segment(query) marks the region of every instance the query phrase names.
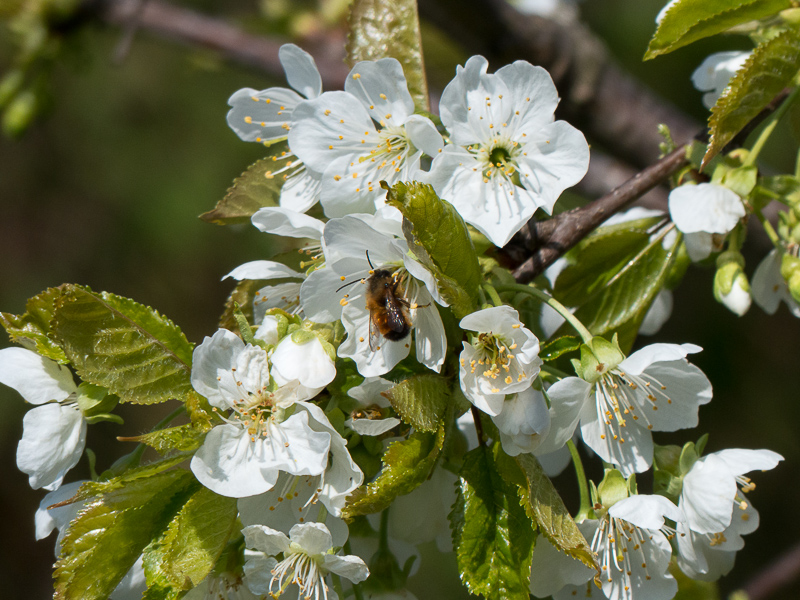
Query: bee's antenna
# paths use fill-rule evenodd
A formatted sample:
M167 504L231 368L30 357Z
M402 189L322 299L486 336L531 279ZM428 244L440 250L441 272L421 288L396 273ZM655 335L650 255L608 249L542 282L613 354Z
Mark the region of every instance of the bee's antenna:
M358 282L362 280L356 280L346 283L338 288L336 291L337 292L348 286Z
M371 262L369 255L369 251L367 249L366 252L366 256L369 264L372 270L374 271L375 269L374 265Z

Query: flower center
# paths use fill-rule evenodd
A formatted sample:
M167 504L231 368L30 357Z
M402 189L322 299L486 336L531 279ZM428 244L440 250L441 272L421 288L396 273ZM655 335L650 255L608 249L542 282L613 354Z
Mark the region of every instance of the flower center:
M297 584L300 589L299 598L319 598L322 590L322 597L327 600L328 596L328 587L324 580L325 575L317 559L307 554L299 547L292 543L289 551L283 560L278 563L272 571L272 577L270 581L271 594L276 598L281 595L291 583ZM272 588L276 582L278 587L277 592L272 592Z

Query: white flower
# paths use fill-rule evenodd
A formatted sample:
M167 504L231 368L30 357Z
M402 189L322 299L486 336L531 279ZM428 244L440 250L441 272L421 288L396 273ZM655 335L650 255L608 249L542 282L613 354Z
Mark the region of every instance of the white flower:
M23 434L17 449L17 464L19 469L29 475L29 483L33 489L43 488L52 491L60 486L66 473L79 462L85 446L87 423L75 400L78 389L68 368L27 349L19 348L7 348L0 351L0 382L14 389L28 402L38 406L27 412L23 420Z
M264 600L264 596L253 594L244 583L242 574L225 571L221 572L211 571L201 583L193 588L184 596L185 600Z
M767 314L775 314L781 301L785 302L791 313L796 317L800 318L800 305L795 301L790 292L786 281L781 274L781 265L783 253L775 248L761 262L754 273L751 284L752 296L755 301Z
M669 209L672 220L680 231L684 233L687 250L692 261L702 261L713 252L720 251L725 237L746 214L741 198L734 192L725 187L709 183L702 183L696 185L686 184L672 190L669 196Z
M645 316L639 329L639 334L644 335L653 335L658 332L671 315L673 306L673 295L671 291L666 289L662 289L653 301Z
M367 307L367 283L374 274L383 272L388 282L398 282L398 301L407 312L414 338L417 360L438 373L444 360L446 341L443 324L434 303L443 304L432 275L411 257L399 223L379 215L350 215L326 223L323 239L326 266L311 273L301 287L301 302L304 312L311 321L326 322L341 319L348 336L338 348L338 356L355 360L359 373L366 377L378 376L386 373L410 353L410 336L393 341L371 333L376 331L370 311ZM375 304L386 306L387 296L379 296Z
M491 417L500 434L500 439L503 450L510 456L516 456L525 453L530 453L537 449L549 432L550 424L550 417L546 401L542 392L533 388L529 388L524 391L506 396L499 414Z
M451 144L435 157L428 179L440 196L453 204L464 219L487 236L496 246L504 246L540 206L549 214L562 191L582 180L588 168L589 148L582 133L564 121L554 121L554 112L558 102L557 92L548 72L521 60L503 67L494 74L486 74L488 63L482 56L472 56L445 89L440 102L441 118L450 135Z
M298 105L289 137L290 147L308 166L321 173L322 187L320 201L327 217L340 217L353 213L371 213L384 204L385 192L379 184L383 179L389 183L416 179L422 152L435 155L442 146L442 140L433 123L425 117L414 114L414 106L400 63L391 57L372 62L364 61L355 65L346 79L344 92L328 92Z
M675 531L665 525L665 517L679 523L683 519L679 509L664 497L655 495L635 495L614 503L599 520L586 520L578 526L590 544L592 551L598 556L601 572L598 577L603 596L611 600L670 600L677 591L677 584L668 569L672 550L668 539ZM538 562L534 549L534 565L550 566L546 576L553 578L553 586L547 586L548 582L539 580L536 590L538 594L552 590L554 586L567 580L567 585L552 594L555 600L563 600L576 597L588 598L601 597L596 585L591 579L593 572L580 563L563 555ZM585 584L572 584L567 577L574 581L584 577Z
M734 281L728 294L724 294L720 293L719 298L722 304L732 312L738 316L743 316L750 308L752 301L752 297L750 291L750 285L742 272Z
M312 56L293 44L284 44L279 51L279 57L289 83L297 92L284 88L270 88L262 91L246 88L239 90L230 97L228 104L232 107L227 116L228 124L242 140L267 144L286 138L292 126L294 110L304 98L317 98L322 91L322 81ZM308 169L299 161L290 160L283 169L269 175L283 177L285 181L281 189L280 206L302 212L308 210L317 200L320 190L320 174Z
M288 537L283 533L262 525L254 525L243 528L246 547L245 582L254 594L269 594L277 597L283 594L289 585L296 584L299 588L299 597L332 600L338 598L336 592L327 586L325 578L329 572L344 577L357 584L368 577L369 571L363 560L353 555L339 556L332 553L333 544L330 533L325 525L317 523L295 524ZM280 562L272 557L282 555Z
M728 449L702 457L696 461L684 478L679 502L679 506L686 517L686 522L678 527L677 545L678 549L678 563L682 570L692 578L712 581L729 572L733 565L736 551L740 550L745 543L740 536L753 532L758 526L758 513L745 498L744 494L756 486L745 474L751 471L773 469L783 458L778 453L766 450Z
M246 344L229 330L219 330L194 350L192 370L192 385L219 411L232 410L231 416L220 415L224 423L216 426L208 433L203 444L191 460L191 468L198 480L211 490L224 496L241 497L263 493L275 486L280 470L295 475L319 475L326 469L331 443L330 433L313 430L308 411L300 408L309 397L298 394L309 391L296 381L277 389L271 381L266 352L262 348Z
M390 407L390 401L381 393L388 391L394 387L395 383L378 377L367 378L360 384L348 390L347 395L358 401L359 407L350 418L345 421L345 425L360 435L377 436L389 431L401 423L400 419L396 417L387 417L383 418L379 415L371 415L368 409L384 409Z
M711 109L727 87L730 80L743 65L753 52L743 51L728 51L710 54L693 73L691 78L694 86L698 91L707 92L703 96L702 100L705 107Z
M506 394L512 394L526 390L537 376L542 362L538 356L539 344L538 339L522 325L516 310L506 305L476 311L461 320L460 325L462 329L478 332L471 343L463 342L463 349L460 356L460 375L461 389L469 400L479 409L494 417L500 415L504 408Z
M712 392L710 383L702 371L685 360L687 354L699 352L701 348L691 344L653 344L634 353L606 372L599 380L592 384L576 377L565 378L551 386L547 393L551 400L551 429L547 439L537 451L544 453L557 450L571 437L578 423L584 442L604 460L617 466L626 478L633 473L646 471L652 463L653 453L652 431L675 431L679 429L695 427L698 421L698 407L711 401Z

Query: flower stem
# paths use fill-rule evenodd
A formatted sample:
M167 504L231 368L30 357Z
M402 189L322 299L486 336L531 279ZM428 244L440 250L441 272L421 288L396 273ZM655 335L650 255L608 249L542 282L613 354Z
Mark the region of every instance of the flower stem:
M795 101L800 91L800 87L796 87L772 114L753 145L747 158L743 163L743 166L750 166L754 165L760 153L781 119L788 109Z
M576 473L579 487L580 497L580 507L574 521L580 522L588 518L591 507L591 502L589 494L588 486L582 462L576 447L572 440L567 440L567 446L570 452Z
M770 222L766 218L761 210L757 210L759 211L755 211L755 215L759 220L768 236L775 247L780 250L782 247L780 237Z
M490 299L495 306L502 306L504 304L495 288L491 285L487 283L482 286L486 291Z
M567 308L548 294L532 286L517 284L504 284L496 287L498 292L510 292L525 293L532 296L549 305L561 315L580 335L584 343L590 343L593 337L591 333Z

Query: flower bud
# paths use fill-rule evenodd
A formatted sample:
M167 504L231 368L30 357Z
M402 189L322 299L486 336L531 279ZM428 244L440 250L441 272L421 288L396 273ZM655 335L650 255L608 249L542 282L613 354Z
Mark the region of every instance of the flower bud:
M24 72L20 69L16 69L7 73L0 81L0 108L7 106L14 98L20 90L24 81Z
M30 126L37 114L38 102L35 93L29 90L25 90L17 95L10 103L3 114L2 125L3 130L6 135L12 138L20 137Z
M743 316L749 309L752 301L749 282L743 270L744 260L740 252L728 251L719 256L717 262L717 270L714 280L714 294L716 299L732 312L739 316Z

